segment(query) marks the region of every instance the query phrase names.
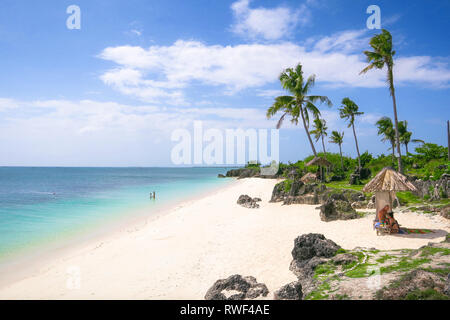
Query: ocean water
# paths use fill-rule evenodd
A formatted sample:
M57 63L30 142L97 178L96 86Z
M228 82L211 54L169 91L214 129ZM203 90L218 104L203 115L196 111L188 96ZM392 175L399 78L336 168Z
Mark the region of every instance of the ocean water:
M0 263L29 252L38 253L47 246L58 246L78 236L86 234L106 225L129 218L137 218L141 215L149 216L163 206L186 200L209 190L229 183L231 179L218 179L217 174L226 172L227 168L96 168L0 167ZM149 194L152 190L156 192L156 200L150 199Z

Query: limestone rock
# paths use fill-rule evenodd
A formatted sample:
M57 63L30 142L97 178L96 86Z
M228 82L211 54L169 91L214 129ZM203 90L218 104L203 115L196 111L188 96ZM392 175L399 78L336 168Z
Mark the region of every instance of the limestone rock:
M250 276L244 277L240 275L236 274L231 276L226 279L221 279L216 281L212 287L208 290L205 296L205 300L234 300L253 299L257 298L261 296L265 297L269 292L266 285L262 283L258 283L255 278ZM227 297L227 292L229 294Z
M274 293L274 299L277 300L301 300L303 296L301 283L299 281L295 281L285 285L276 291Z
M321 220L327 222L335 220L346 220L359 218L359 217L354 208L353 209L349 202L340 200L332 200L330 199L324 204L320 207L320 216Z
M237 204L247 208L259 208L259 204L256 202L262 200L258 198L251 198L250 196L246 195L242 195L238 197Z

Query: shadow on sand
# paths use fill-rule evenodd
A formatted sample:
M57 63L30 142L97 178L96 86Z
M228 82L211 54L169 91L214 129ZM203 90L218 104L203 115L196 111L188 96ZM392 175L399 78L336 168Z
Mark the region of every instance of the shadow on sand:
M445 237L448 233L447 231L439 229L425 229L430 231L432 232L422 234L420 233L413 233L407 234L409 233L399 234L390 234L393 236L407 238L431 239L437 239L435 238ZM419 228L407 228L401 227L401 229L409 229L416 230Z

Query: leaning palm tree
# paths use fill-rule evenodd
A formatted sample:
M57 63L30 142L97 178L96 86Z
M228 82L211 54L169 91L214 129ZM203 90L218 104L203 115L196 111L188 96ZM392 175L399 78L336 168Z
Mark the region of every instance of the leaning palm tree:
M367 62L371 63L359 73L362 74L372 69L383 69L386 65L387 69L387 81L393 102L393 106L395 126L395 137L398 155L398 169L401 174L403 172L400 143L400 140L396 101L393 74L393 57L396 53L393 49L392 38L391 34L386 30L382 28L382 33L371 38L370 45L374 51L363 51L367 58Z
M340 155L341 165L342 170L344 171L343 159L342 152L342 148L341 148L343 141L344 136L344 132L339 133L338 131L332 131L329 142L331 143L338 144L339 146Z
M406 120L399 122L399 127L400 143L404 145L405 145L406 152L406 156L409 152L408 147L408 145L411 141L412 132L408 131L408 124Z
M354 124L355 120L355 117L364 114L364 113L359 111L359 108L357 104L347 97L342 100L342 105L339 110L340 112L340 117L344 119L348 120L348 128L352 127L353 132L355 141L356 148L358 159L358 169L361 170L361 164L359 148L358 142L357 138Z
M395 154L394 152L396 144L395 132L392 121L389 117L381 117L383 118L379 119L376 123L378 130L378 135L382 136L382 140L383 142L388 141L391 145L392 154L392 158L393 164L395 161Z
M313 124L314 130L310 131L310 133L314 135L316 141L317 143L320 138L322 142L323 151L326 159L326 151L324 141L324 137L327 136L327 131L328 129L326 125L326 121L324 119L316 118Z
M309 95L308 94L315 82L315 76L311 75L306 81L303 76L302 65L298 64L295 69L289 68L283 71L279 77L282 87L290 93L291 95L280 96L276 98L274 103L267 111L267 119L273 117L277 112L281 111L282 115L279 120L276 127L280 128L286 116L291 116L291 123L298 124L299 117L301 117L304 128L312 149L314 156L318 156L309 132L309 113L310 111L315 119L319 118L320 112L315 104L318 102L325 103L329 106L333 105L327 96Z

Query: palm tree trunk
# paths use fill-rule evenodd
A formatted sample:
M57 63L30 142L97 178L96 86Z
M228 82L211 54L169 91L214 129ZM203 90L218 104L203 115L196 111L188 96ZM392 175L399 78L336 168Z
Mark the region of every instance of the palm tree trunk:
M406 155L409 153L408 148L408 143L405 143Z
M450 161L450 123L448 119L447 122L447 127L448 143L448 161Z
M392 158L392 164L396 163L395 162L395 142L393 141L391 141L391 145L392 155L391 154Z
M300 111L303 123L303 125L305 129L307 136L311 146L314 156L317 157L317 153L310 135L303 112L304 112L302 107L300 107Z
M398 122L397 109L396 102L394 85L393 80L393 73L392 66L388 67L390 86L390 90L393 102L394 117L395 123L395 134L397 147L398 157L398 171L403 174L401 151L399 133L398 126Z
M326 151L324 141L324 136L322 135L321 139L322 137L322 144L325 157L326 160Z
M352 127L355 141L356 147L358 158L358 168L360 171L361 167L360 154L357 138L354 126L354 123L352 123Z
M344 171L343 160L342 153L341 144L339 144L340 153L341 165L342 171Z

